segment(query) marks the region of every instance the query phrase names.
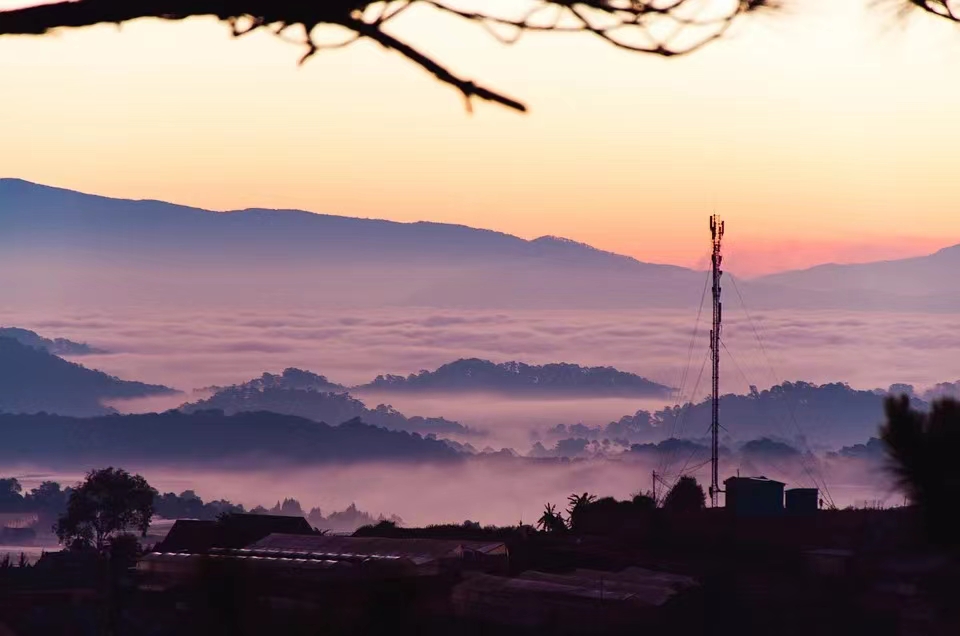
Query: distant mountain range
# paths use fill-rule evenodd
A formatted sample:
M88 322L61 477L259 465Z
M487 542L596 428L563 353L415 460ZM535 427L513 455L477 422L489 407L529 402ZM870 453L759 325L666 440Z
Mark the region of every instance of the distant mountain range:
M293 416L262 412L240 413L230 416L213 410L187 414L175 410L161 414L121 415L81 419L56 415L0 414L0 429L3 433L3 442L0 446L0 461L37 462L56 462L56 466L85 467L99 463L135 462L172 464L185 463L208 466L218 464L248 467L260 463L302 464L345 463L360 461L428 461L455 460L461 456L446 443L404 432L388 430L354 421L332 426Z
M664 397L671 393L672 389L634 374L607 367L583 367L577 364L557 363L542 365L531 365L514 361L497 364L486 360L473 358L458 360L444 365L433 371L424 371L406 376L392 375L379 375L373 382L354 388L359 391L422 393L490 392L515 396L588 397L630 396L635 397Z
M0 182L0 266L0 276L14 276L10 266L16 264L15 298L93 303L101 307L121 303L205 304L296 306L344 306L547 307L635 306L640 298L643 306L695 306L702 288L702 274L681 267L651 264L554 237L526 240L503 233L441 223L407 223L316 214L302 211L251 209L219 213L161 202L113 199L4 178Z
M881 310L887 308L885 300L894 297L899 301L892 309L923 311L935 310L950 311L960 310L960 295L956 294L957 285L956 272L960 271L960 245L953 245L926 256L860 264L825 264L802 270L784 272L753 279L760 288L771 287L838 300L846 297L845 307Z
M527 309L696 308L703 289L705 273L677 266L646 263L551 235L529 241L503 233L443 223L402 223L283 210L249 209L220 213L162 202L113 199L11 179L0 179L0 281L11 300L85 301L102 307L120 303L162 302L165 306L190 304L301 306L412 306ZM960 244L923 257L857 265L826 265L744 281L739 286L751 307L776 308L960 311L960 295L954 293L954 272L960 268Z
M0 412L17 413L54 412L68 415L85 416L101 415L116 412L111 408L103 406L102 401L108 399L143 397L177 392L168 387L121 380L99 371L89 369L58 357L41 348L32 347L10 338L0 337Z
M104 350L92 347L85 343L79 343L63 338L57 338L53 339L45 338L33 331L16 327L0 327L0 338L9 338L31 347L44 350L54 355L61 356L76 356L108 353Z

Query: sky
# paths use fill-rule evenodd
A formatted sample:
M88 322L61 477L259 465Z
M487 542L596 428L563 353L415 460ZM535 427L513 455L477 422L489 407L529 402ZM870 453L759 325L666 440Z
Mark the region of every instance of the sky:
M531 109L526 116L482 103L469 115L460 96L399 57L367 43L320 54L301 67L296 63L303 50L262 32L233 40L224 25L201 19L173 24L151 21L65 32L42 38L0 38L0 121L4 121L0 174L111 196L159 199L217 209L272 207L405 221L428 220L495 229L527 238L555 234L649 261L705 266L708 216L714 209L727 219L727 266L747 276L830 261L849 262L917 255L960 242L960 183L953 158L960 143L960 86L952 79L960 53L960 28L919 14L904 22L862 0L794 0L781 12L745 18L720 41L686 58L664 59L617 50L589 36L534 35L509 48L496 43L480 28L415 8L397 21L392 31L463 74L523 100ZM0 0L0 7L28 4L25 0Z

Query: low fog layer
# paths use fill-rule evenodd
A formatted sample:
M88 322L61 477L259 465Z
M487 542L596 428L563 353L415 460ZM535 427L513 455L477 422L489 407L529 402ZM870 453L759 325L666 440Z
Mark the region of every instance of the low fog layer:
M359 509L399 515L407 525L473 520L486 524L534 523L548 501L565 508L567 497L574 492L587 492L624 498L651 488L651 472L661 467L660 462L646 459L520 462L498 458L477 458L456 465L425 462L417 465L373 463L303 469L291 467L271 470L217 471L202 468L170 470L152 466L131 464L125 467L142 473L153 486L164 492L192 489L205 500L224 499L250 507L294 496L305 506L318 506L325 510L341 510L354 503ZM881 502L887 505L901 505L902 497L893 492L879 462L863 459L837 458L821 460L814 475L818 484L825 480L833 501L839 506ZM45 479L55 479L65 485L81 480L83 473L80 469L65 473L38 466L6 464L0 466L1 475L17 476L27 490ZM755 466L767 476L788 482L788 487L814 485L799 461L781 461L779 467ZM727 463L722 470L723 477L734 475L739 468L746 475L749 467ZM708 471L702 467L694 473L702 483L709 480ZM667 472L669 482L675 479L675 473Z
M31 308L0 307L0 323L33 329L46 336L65 337L111 351L109 355L83 355L82 364L121 377L188 390L213 385L230 385L289 367L311 370L343 385L361 384L382 373L406 374L437 367L458 358L477 357L495 361L519 360L533 364L569 362L593 366L612 366L672 387L680 387L684 369L689 369L684 396L689 397L707 353L708 316L701 316L696 340L692 340L697 307L684 311L550 311L544 312L442 311L426 309L291 311L280 308L253 311L156 309L149 312L133 308L106 310L58 305ZM857 388L870 389L902 382L924 387L957 379L954 361L960 353L960 318L948 315L884 314L865 312L751 312L752 324L733 299L725 303L721 390L746 392L751 383L762 389L787 379L822 383L844 381ZM696 397L707 394L709 374L707 368ZM754 325L765 347L758 345Z

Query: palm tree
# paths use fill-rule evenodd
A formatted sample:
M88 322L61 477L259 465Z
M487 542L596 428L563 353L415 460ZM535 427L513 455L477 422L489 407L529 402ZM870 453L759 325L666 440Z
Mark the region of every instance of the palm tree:
M879 431L888 459L888 468L896 479L898 485L911 502L918 507L929 539L937 544L958 542L955 523L951 523L955 506L960 498L960 402L950 398L933 401L929 413L913 409L907 396L889 397L885 403L886 421Z
M555 505L547 503L543 514L536 525L546 532L564 532L567 528L565 522L561 514L556 511Z
M569 506L567 510L568 515L573 515L574 512L581 510L596 500L596 496L585 492L583 494L579 495L575 493L571 494L568 498Z
M579 529L579 520L589 505L595 502L596 496L585 492L581 494L572 493L568 498L568 506L567 511L570 529L575 531Z

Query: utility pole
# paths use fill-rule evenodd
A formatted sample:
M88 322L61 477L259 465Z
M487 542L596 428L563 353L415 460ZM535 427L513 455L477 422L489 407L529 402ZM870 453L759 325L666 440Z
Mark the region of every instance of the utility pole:
M712 238L712 283L713 315L712 328L710 334L710 347L712 362L712 402L711 425L711 483L709 491L712 507L717 508L720 490L718 457L719 443L719 366L721 339L720 341L722 318L721 287L720 282L722 274L721 266L722 262L721 243L724 231L724 222L715 214L710 217L710 227Z

